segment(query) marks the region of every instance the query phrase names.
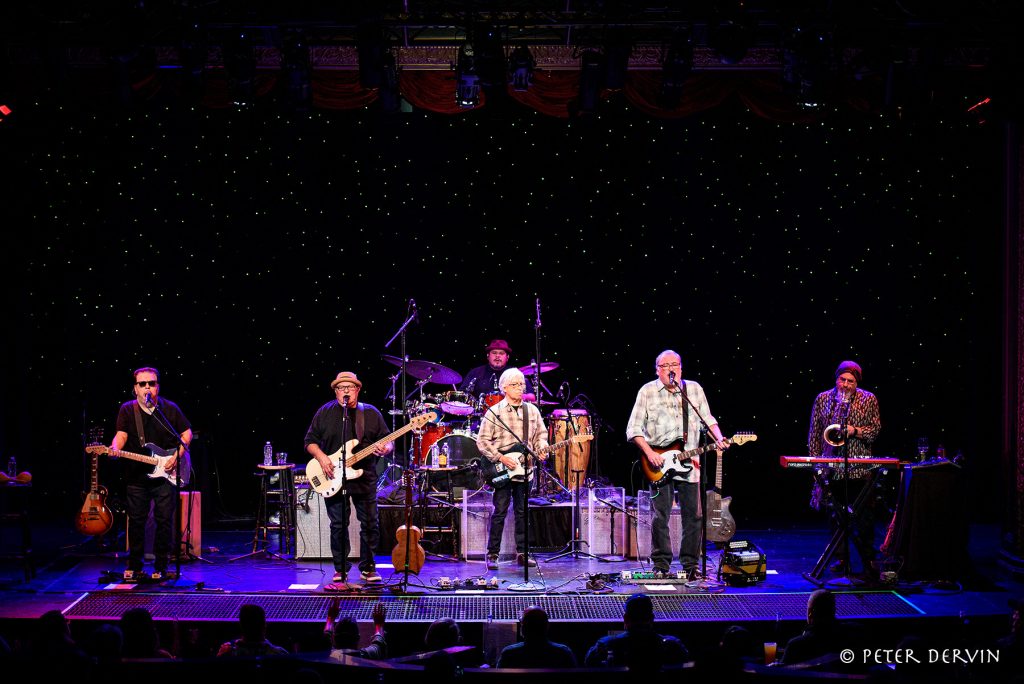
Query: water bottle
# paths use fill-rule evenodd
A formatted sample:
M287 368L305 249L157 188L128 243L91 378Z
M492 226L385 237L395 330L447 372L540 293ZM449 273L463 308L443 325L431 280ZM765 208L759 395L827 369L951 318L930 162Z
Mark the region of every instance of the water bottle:
M441 449L439 454L438 461L438 466L445 469L448 465L449 455L449 445L445 444Z
M431 457L431 468L439 468L439 448L437 444L435 444L430 447Z
M17 464L15 456L10 456L7 467L7 475L12 478L15 478L17 475Z
M265 466L269 466L273 465L273 450L271 442L267 441L264 447L263 456L263 463Z

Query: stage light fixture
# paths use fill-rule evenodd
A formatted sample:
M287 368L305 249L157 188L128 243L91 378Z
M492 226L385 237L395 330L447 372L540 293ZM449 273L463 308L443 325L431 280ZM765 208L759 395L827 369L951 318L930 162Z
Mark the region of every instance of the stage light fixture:
M456 101L459 106L466 108L472 108L478 106L479 102L480 80L477 70L477 65L474 47L471 42L467 41L460 46L456 68Z
M595 50L585 50L581 56L581 65L579 85L579 95L578 108L580 113L591 113L595 112L600 101L601 90L604 86L605 70L605 56Z
M525 45L518 45L512 52L509 58L509 79L513 89L520 92L527 91L532 82L534 69L536 64L535 60L529 48Z
M223 45L223 53L224 66L228 76L229 88L235 106L240 109L247 109L253 107L255 103L255 93L256 59L254 51L252 36L247 29L241 28L232 32Z

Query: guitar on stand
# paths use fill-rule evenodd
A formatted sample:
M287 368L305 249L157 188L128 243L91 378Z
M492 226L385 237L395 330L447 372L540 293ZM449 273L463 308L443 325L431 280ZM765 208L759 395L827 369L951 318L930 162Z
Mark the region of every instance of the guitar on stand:
M724 543L732 539L736 532L736 523L729 510L731 497L722 497L722 487L725 452L719 452L717 462L714 487L706 491L706 539L711 542Z
M105 503L109 491L98 482L98 452L88 452L90 457L90 489L84 496L84 500L82 508L76 519L76 528L79 533L90 536L102 536L110 530L113 524L113 514ZM90 434L90 446L94 446L101 440L101 435Z
M409 467L403 474L403 484L405 488L405 507L406 523L396 530L396 543L392 551L392 562L395 570L403 573L403 589L407 588L409 573L418 575L425 562L425 551L419 542L422 537L422 531L412 524L413 491L415 472Z

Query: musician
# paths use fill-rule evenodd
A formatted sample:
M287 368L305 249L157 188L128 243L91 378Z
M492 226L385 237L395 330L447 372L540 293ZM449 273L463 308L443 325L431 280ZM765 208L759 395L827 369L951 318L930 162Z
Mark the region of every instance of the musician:
M507 367L512 351L504 339L494 339L485 347L487 363L472 369L464 377L460 389L472 395L499 391L499 380L501 375Z
M813 457L842 457L842 446L831 445L825 438L826 428L834 424L842 425L845 419L845 448L850 458L871 457L872 446L881 429L879 406L875 394L859 388L862 377L862 368L855 361L845 360L840 363L835 372L835 386L819 394L813 403L808 436L808 454ZM840 506L844 506L846 486L832 486L827 493L822 487L823 483L842 483L845 471L840 465L835 468L826 468L816 477L810 505L817 510L824 509L828 495L833 497ZM873 556L873 522L870 516L863 516L857 525L853 539L866 565ZM849 471L850 479L860 480L868 475L868 469L854 468ZM846 570L846 545L842 546L835 568L841 570ZM850 492L851 501L855 500L861 486L859 482ZM833 527L839 524L833 517Z
M390 431L377 407L357 401L362 384L354 372L339 372L331 384L336 398L318 408L304 438L305 450L318 461L326 477L330 479L335 475L334 462L329 458L347 442L354 439L358 442L348 455L386 436ZM379 542L379 526L376 493L376 463L379 457L392 453L394 442L388 442L375 449L372 455L352 465L363 471L359 478L347 480L347 494L340 493L325 499L331 530L331 550L335 572L332 582L344 582L352 565L349 561L350 543L345 527L350 515L350 506L354 506L360 527L360 559L358 565L363 582L381 582L381 576L377 573L374 554Z
M524 402L525 378L522 372L516 368L509 368L502 373L498 382L499 389L505 394L503 399L484 413L477 442L482 455L493 463L500 462L510 469L514 469L521 464L519 452L504 453L523 440L534 454L548 446L547 431L539 409L533 404ZM504 487L495 489L493 496L493 510L487 548L486 564L487 570L496 570L506 515L511 500L514 504L515 532L518 565L536 567L536 561L526 556L526 533L525 500L529 486L529 477L519 481L514 480ZM524 422L527 428L524 439ZM532 457L527 459L528 466Z
M665 458L651 447L665 448L678 440L688 449L697 448L703 417L718 449L726 449L728 445L720 430L717 419L711 414L704 390L698 382L682 380L681 356L672 350L665 350L657 357L655 369L657 378L640 387L627 427L627 440L635 443L654 470L660 470ZM656 572L668 573L674 555L668 526L674 498L680 507L682 530L679 559L683 569L691 578L696 576L700 549L702 514L700 499L700 458L695 456L692 469L685 475L675 475L669 483L659 487L651 485L652 503L655 512L651 527L652 543L651 561Z
M160 396L159 371L151 367L143 367L134 371L133 391L135 398L121 405L116 420L116 433L111 444L111 450L137 451L148 455L147 443L173 452L164 466L165 471L172 473L179 460L183 469L188 468L187 448L193 437L189 422L177 404ZM154 571L150 577L156 581L167 577L172 540L173 519L176 506L176 485L164 477L151 478L154 467L148 464L125 459L124 470L126 485L126 507L129 518L127 534L130 549L124 579L135 580L141 578L144 562L145 530L151 504L156 525L154 541ZM157 408L170 425L165 424L157 412Z

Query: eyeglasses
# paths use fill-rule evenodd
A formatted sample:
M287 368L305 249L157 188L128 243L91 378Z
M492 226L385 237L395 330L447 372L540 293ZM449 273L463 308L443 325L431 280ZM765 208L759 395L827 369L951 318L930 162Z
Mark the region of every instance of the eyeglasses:
M526 387L525 383L509 383L505 385L505 387L510 388L524 388Z
M340 385L335 387L336 391L345 392L355 392L358 388L353 385Z
M682 364L678 363L666 363L662 364L658 364L657 366L659 369L663 369L680 368Z
M158 381L154 380L145 380L141 381L137 381L136 384L141 387L145 387L150 386L155 387L158 385Z

